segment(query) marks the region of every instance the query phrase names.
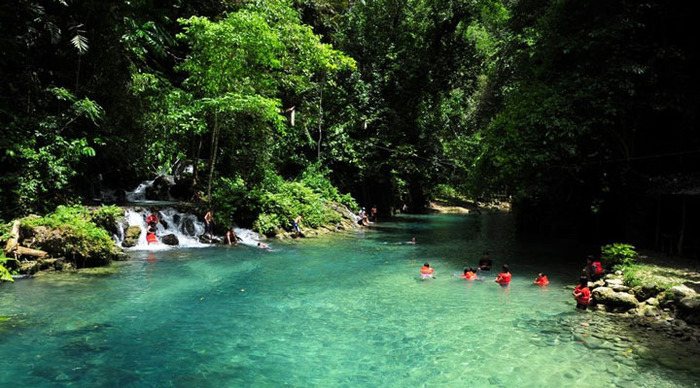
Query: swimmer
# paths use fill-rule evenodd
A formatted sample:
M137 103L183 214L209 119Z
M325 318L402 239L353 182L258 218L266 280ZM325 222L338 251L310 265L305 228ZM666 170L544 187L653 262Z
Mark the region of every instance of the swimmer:
M494 281L498 283L502 286L508 286L511 280L511 274L507 265L503 265L501 274L500 272Z
M479 270L484 271L490 271L492 266L492 261L489 257L489 252L485 251L484 250L482 258L479 262Z
M547 277L544 273L539 273L538 276L533 283L534 284L543 286L547 286L549 283L549 281Z
M573 295L577 303L576 308L582 310L586 310L590 302L590 290L588 286L588 279L584 276L580 276L580 284L573 290Z
M424 279L435 278L433 275L435 270L431 267L430 267L429 263L424 263L423 267L421 269L421 278Z
M260 242L258 242L257 245L258 248L265 249L270 249L270 248L267 244Z
M465 267L464 272L461 276L463 278L467 280L476 280L477 278L477 276L473 268L466 268Z

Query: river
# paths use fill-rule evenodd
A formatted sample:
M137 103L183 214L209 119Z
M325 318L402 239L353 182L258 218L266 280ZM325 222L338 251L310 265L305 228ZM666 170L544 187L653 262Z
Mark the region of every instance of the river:
M271 251L248 246L200 248L129 252L129 261L116 263L107 271L47 274L0 286L0 386L153 387L291 386L396 387L435 386L568 387L611 386L650 387L697 387L699 369L671 369L623 326L607 315L576 311L569 286L575 283L587 253L567 242L535 242L516 238L510 215L408 216L375 225L367 230L293 241L270 241ZM465 265L475 266L483 251L488 249L496 267L509 263L514 278L508 288L493 283L494 273L471 283L457 277ZM418 272L425 261L436 269L435 279L418 280ZM531 284L539 271L545 271L552 282L546 289ZM415 236L417 245L400 244Z

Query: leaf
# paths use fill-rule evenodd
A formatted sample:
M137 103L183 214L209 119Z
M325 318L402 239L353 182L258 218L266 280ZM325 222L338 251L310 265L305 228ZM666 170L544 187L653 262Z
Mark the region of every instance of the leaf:
M84 35L76 34L71 40L72 45L77 49L79 55L81 55L85 54L88 50L89 46L88 45L88 39Z

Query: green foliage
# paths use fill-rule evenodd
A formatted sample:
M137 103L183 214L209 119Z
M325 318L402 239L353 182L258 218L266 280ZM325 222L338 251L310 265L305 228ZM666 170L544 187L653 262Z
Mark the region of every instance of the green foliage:
M4 265L7 261L8 260L5 256L4 251L0 250L0 282L6 281L13 282L14 282L12 275L9 270L6 269Z
M302 226L317 227L334 222L340 221L340 216L330 208L330 200L300 182L287 182L276 176L268 177L267 186L260 199L261 216L254 225L255 230L264 234L271 234L278 228L291 229L293 220L299 215L303 216Z
M636 263L639 255L635 250L635 247L631 245L622 243L615 243L611 244L608 244L601 247L601 259L607 264L605 265L614 266L627 267Z
M116 247L108 232L91 221L92 217L91 212L84 206L58 206L54 212L43 217L30 217L22 219L20 226L23 231L43 227L49 231L49 235L37 242L41 248L46 250L54 256L62 256L73 261L80 267L91 267L104 265L110 262L116 253ZM57 240L53 239L50 234L55 232L61 237ZM114 214L114 209L104 210L103 216L108 213Z
M99 227L108 231L111 231L115 229L117 224L120 220L124 219L124 211L122 208L115 206L106 206L102 205L90 214L90 220L94 223Z

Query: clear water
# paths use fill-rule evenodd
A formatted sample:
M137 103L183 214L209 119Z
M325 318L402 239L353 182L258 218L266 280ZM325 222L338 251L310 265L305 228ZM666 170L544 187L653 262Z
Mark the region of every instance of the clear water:
M116 264L109 274L52 274L0 286L0 386L155 387L324 386L360 387L471 386L521 387L598 386L663 387L696 386L700 373L696 368L671 369L655 360L661 356L603 315L577 312L567 285L575 281L584 253L567 244L542 244L515 239L508 215L410 217L377 225L368 231L301 241L273 242L271 251L245 246L130 253L131 260ZM507 261L514 275L511 285L505 289L492 282L493 275L484 281L467 282L456 276L465 265L474 265L486 248L497 266ZM436 280L418 280L419 267L427 260L436 270ZM545 289L530 285L537 272L545 270L553 283ZM416 235L418 246L395 244Z

